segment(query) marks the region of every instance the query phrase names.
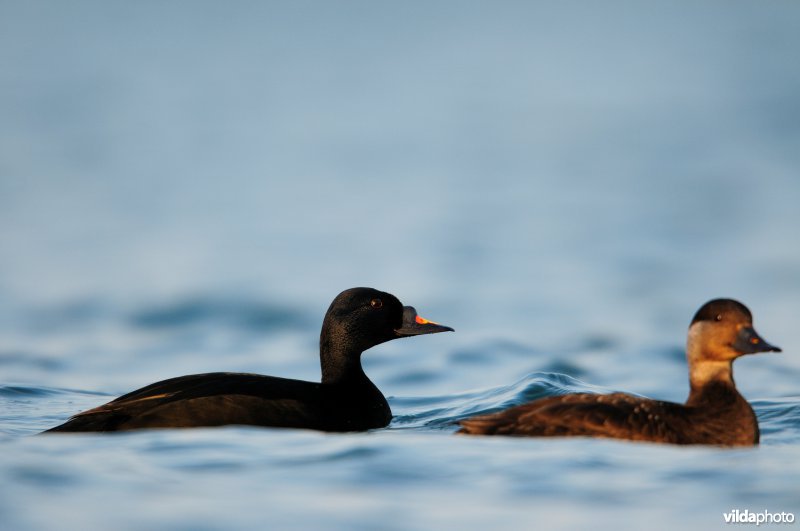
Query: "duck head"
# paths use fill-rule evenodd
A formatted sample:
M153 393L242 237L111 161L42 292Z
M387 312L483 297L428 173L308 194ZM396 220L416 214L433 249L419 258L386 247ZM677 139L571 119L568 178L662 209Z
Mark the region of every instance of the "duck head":
M350 367L360 367L360 356L362 352L381 343L398 338L449 331L454 329L427 320L419 316L413 307L403 305L394 295L371 288L359 287L343 291L333 300L324 318L320 339L320 352L322 360L324 378L334 374L350 371Z
M703 305L696 313L689 327L687 346L687 356L690 367L690 378L693 384L701 384L712 379L732 380L731 367L732 361L743 355L764 352L781 352L781 349L767 342L755 331L752 321L752 315L748 308L741 303L731 299L714 299Z

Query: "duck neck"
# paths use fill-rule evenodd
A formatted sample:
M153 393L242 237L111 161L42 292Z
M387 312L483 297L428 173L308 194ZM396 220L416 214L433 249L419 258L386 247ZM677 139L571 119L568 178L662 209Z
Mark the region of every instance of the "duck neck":
M355 380L368 380L361 365L360 357L346 358L339 356L321 354L322 377L321 381L326 384L346 382L351 382Z
M687 359L689 367L690 391L689 401L698 400L704 394L707 389L731 389L735 391L732 366L733 359L708 342L708 335L700 323L690 327L687 339Z
M321 383L328 384L368 380L361 365L361 352L358 348L341 341L336 341L336 334L327 334L323 332L320 342L320 359L322 374Z
M732 361L728 360L724 361L720 360L705 360L690 364L690 394L687 404L695 404L703 401L708 394L709 390L720 391L724 390L739 394L736 390L732 372Z

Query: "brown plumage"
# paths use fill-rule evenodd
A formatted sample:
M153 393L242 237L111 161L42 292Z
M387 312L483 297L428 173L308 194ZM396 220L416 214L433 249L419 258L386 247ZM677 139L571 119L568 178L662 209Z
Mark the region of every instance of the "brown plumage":
M690 326L687 345L691 390L687 403L681 404L654 400L622 393L604 395L584 393L548 397L492 414L479 416L461 421L459 433L478 435L541 436L584 436L679 444L705 444L731 446L751 446L759 443L759 431L756 417L749 404L736 389L732 374L732 361L743 354L780 350L761 339L752 327L752 316L744 305L729 299L716 299L705 304L696 314Z

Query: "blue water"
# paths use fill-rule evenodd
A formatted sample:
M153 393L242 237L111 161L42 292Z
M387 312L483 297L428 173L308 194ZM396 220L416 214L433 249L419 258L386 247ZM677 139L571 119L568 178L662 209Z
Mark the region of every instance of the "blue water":
M704 529L724 527L723 514L733 509L800 513L800 236L800 6L796 2L604 3L352 2L40 2L0 2L0 530L498 529ZM338 291L361 284L390 291L426 317L454 327L457 332L390 342L364 354L365 370L389 398L395 417L389 428L358 435L243 428L41 437L31 436L84 409L165 377L221 370L318 379L317 337L324 310ZM598 440L471 438L453 436L455 420L555 393L622 390L679 402L689 393L683 347L688 321L703 301L720 296L739 298L754 311L756 329L785 352L746 357L735 364L737 385L759 414L763 443L756 449L679 448Z

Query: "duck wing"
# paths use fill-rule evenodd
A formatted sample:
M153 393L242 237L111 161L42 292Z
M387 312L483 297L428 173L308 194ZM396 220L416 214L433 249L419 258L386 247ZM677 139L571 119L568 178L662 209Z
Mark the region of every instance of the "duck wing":
M676 408L684 407L678 404L652 400L623 393L603 394L578 393L545 398L495 413L475 417L461 421L459 433L487 435L544 436L579 436L604 437L678 443L682 442L674 425Z
M237 424L289 427L312 427L322 421L318 410L323 401L319 383L243 373L209 373L177 377L152 384L124 395L103 405L77 414L64 423L46 432L115 431L144 428L213 426Z

